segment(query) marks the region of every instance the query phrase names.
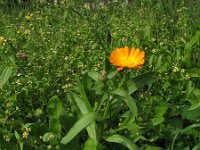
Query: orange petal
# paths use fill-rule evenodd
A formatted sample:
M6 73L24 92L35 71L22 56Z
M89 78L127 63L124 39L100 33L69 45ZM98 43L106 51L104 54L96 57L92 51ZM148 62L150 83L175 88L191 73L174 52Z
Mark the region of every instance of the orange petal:
M138 56L140 52L140 49L138 48L134 51L133 58L132 58L135 62L135 60Z
M143 59L145 55L144 51L142 51L138 54L137 59L138 60L139 60Z
M117 67L118 72L119 71L123 70L123 67Z

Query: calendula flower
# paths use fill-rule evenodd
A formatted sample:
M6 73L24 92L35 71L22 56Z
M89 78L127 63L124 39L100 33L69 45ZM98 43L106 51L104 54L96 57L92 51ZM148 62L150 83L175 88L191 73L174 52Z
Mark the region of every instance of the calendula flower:
M109 59L112 64L116 66L117 66L117 70L119 71L124 69L125 68L141 68L145 61L144 59L145 55L145 52L140 50L139 48L131 48L131 49L126 46L127 47L122 48L118 48L113 51Z
M5 44L5 40L6 41L3 37L0 37L0 45L1 45Z

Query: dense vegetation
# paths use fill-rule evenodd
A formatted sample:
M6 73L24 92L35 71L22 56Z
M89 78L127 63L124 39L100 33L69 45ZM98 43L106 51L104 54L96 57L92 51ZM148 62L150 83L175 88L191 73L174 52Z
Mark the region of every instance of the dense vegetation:
M1 0L0 5L0 107L0 149L5 150L32 150L54 149L85 150L123 150L127 149L156 150L166 149L171 150L200 150L200 19L200 4L199 0L160 0L136 0L132 2L99 2L72 0L61 1L56 5L44 0L37 1ZM139 48L145 51L145 65L139 69L125 69L121 71L116 71L116 67L109 62L109 56L113 50L125 46Z

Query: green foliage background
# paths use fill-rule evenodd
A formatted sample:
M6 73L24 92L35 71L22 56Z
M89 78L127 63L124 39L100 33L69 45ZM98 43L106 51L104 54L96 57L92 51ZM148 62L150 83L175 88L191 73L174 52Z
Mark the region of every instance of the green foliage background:
M4 44L0 45L0 149L10 150L19 149L51 149L96 150L117 149L121 150L128 149L133 150L137 149L152 150L168 149L181 150L200 150L200 42L200 23L199 19L200 13L200 4L198 0L189 1L163 0L136 0L129 3L124 1L118 1L106 3L106 1L75 1L71 0L61 1L56 5L47 1L0 0L0 35L5 39ZM146 52L145 64L141 70L128 69L118 73L115 67L110 65L108 58L113 49L126 46L138 47Z

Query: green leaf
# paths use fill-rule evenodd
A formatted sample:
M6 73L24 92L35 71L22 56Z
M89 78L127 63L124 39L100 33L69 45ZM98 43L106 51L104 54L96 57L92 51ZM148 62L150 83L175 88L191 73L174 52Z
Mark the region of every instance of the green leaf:
M90 77L97 82L100 81L100 74L98 72L94 72L93 70L93 72L89 72L88 75Z
M159 55L159 57L155 60L157 60L155 65L155 69L159 69L161 67L163 60L162 62L163 55Z
M82 98L78 95L75 93L69 93L72 94L73 97L75 102L76 102L76 104L80 110L82 114L86 114L86 113L90 112L91 108L88 108L87 105L86 105L84 100L82 99L84 98Z
M153 72L150 72L143 74L136 77L131 80L127 81L127 86L129 94L131 94L137 90L144 87L144 85L146 85L151 84L155 82L154 74Z
M153 53L150 57L149 55L149 59L148 61L150 68L153 64L153 63L155 55Z
M85 128L89 126L89 125L95 121L96 116L94 112L93 112L86 114L81 117L73 126L69 131L66 136L62 138L61 142L62 144L66 144L70 142L77 134Z
M193 90L193 85L192 81L188 81L186 88L186 91L185 95L186 99L189 98L189 97Z
M181 117L189 120L195 121L200 118L200 108L196 109L192 109L191 111L187 105L183 110L183 112L181 115L183 116Z
M23 143L20 136L16 130L15 132L15 136L18 142L20 149L21 150L23 150Z
M152 119L153 126L155 126L161 124L163 121L164 123L164 117L157 117Z
M167 104L163 104L163 105L156 106L156 116L158 117L162 117L164 115L168 108L168 105Z
M92 110L92 109L89 101L86 93L85 90L84 84L82 84L80 80L77 78L76 78L78 89L78 91L76 92L80 93L81 102L82 100L85 106L89 113L90 110L91 112ZM78 103L77 104L78 106Z
M108 79L112 79L115 75L116 77L116 74L120 71L115 70L117 71L114 71L108 74L107 77Z
M153 126L155 126L161 124L163 121L164 123L164 119L165 120L163 116L166 112L168 108L168 105L166 104L161 104L163 105L156 106L155 111L156 109L155 113L156 111L156 117L152 119Z
M199 102L200 96L200 90L196 88L193 88L192 93L194 97L188 100L191 104L191 107L187 110L192 110L200 108L200 100Z
M164 150L162 148L155 146L146 146L145 150Z
M118 89L120 88L114 90L110 93L123 97L122 99L127 105L132 113L134 118L137 116L137 107L134 99L130 96L128 92L122 89Z
M60 134L62 126L61 125L60 121L60 117L64 112L63 104L62 103L58 96L54 96L50 98L47 108L47 111L49 115L49 120L50 130L60 138Z
M125 97L129 97L129 93L126 91L122 89L118 88L114 90L110 93L123 97L127 98Z
M124 101L127 105L132 113L132 117L135 118L137 117L137 107L134 99L130 97L122 99L124 100Z
M97 144L95 140L94 142L94 140L89 138L84 144L84 146L83 150L96 150Z
M136 145L131 141L127 138L123 136L116 134L115 135L107 136L109 137L104 137L105 140L109 142L112 142L121 144L125 146L130 150L137 150L138 149Z
M194 129L195 128L200 128L200 123L196 124L193 124L183 129L178 131L176 135L174 136L171 147L171 150L174 150L174 147L175 141L177 138L179 134L183 134L189 131L190 130Z
M72 94L77 105L83 115L84 115L92 111L93 111L88 101L88 99L86 99L82 98L75 93L72 93ZM88 127L87 128L88 133L90 137L90 138L95 139L96 139L96 136L95 123L93 123Z
M127 85L128 89L130 95L131 94L137 90L138 90L136 83L130 80L127 81Z
M34 123L26 123L26 124L22 126L22 128L26 128L31 127L29 126L36 124Z
M197 31L196 33L191 39L185 46L184 51L184 59L187 67L190 67L191 65L190 61L191 53L192 48L194 44L198 42L200 38L200 31Z
M196 144L198 145L194 146L192 150L199 150L200 148L200 144Z
M0 68L0 87L1 89L3 85L7 82L10 77L12 73L12 69L14 69L10 66L1 65Z

